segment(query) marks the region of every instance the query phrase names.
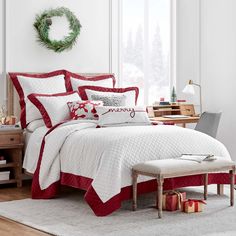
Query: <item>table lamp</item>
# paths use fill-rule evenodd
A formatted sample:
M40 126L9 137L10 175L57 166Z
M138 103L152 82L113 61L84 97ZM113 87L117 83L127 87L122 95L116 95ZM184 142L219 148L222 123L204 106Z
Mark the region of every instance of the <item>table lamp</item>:
M195 93L195 91L194 86L195 86L199 87L200 95L200 114L202 114L202 100L201 85L196 83L195 83L191 80L189 80L187 85L185 87L182 92L187 94L191 94L194 95Z

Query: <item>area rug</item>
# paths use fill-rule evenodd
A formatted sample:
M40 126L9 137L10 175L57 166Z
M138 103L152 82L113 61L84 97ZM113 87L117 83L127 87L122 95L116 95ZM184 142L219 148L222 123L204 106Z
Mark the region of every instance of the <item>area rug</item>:
M49 233L53 235L64 236L94 236L98 235L109 236L137 236L142 235L149 236L160 236L158 235L169 236L187 235L196 236L204 235L211 236L232 236L236 235L236 207L229 207L228 189L226 189L226 194L222 196L216 195L216 186L211 186L207 203L204 212L188 214L177 211L175 212L163 212L163 218L158 220L157 211L154 207L155 195L151 194L139 196L138 209L135 213L131 211L131 201L125 202L120 210L109 216L103 217L96 217L83 199L83 192L77 192L57 199L49 200L35 200L27 199L0 203L0 215L7 218ZM202 198L202 188L186 188L187 198Z

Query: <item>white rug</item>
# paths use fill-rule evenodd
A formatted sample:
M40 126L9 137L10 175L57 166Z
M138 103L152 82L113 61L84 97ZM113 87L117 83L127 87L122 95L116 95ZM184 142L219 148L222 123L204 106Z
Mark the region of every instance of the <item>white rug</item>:
M188 214L180 212L163 212L163 219L157 219L157 210L151 207L154 203L154 194L144 195L139 198L138 210L135 212L131 212L131 202L124 202L122 209L106 217L96 217L90 209L83 199L83 193L79 192L72 195L52 200L33 200L29 199L0 203L0 215L13 220L19 222L55 235L66 236L96 236L94 235L113 236L119 235L126 236L137 236L141 235L150 236L169 235L173 236L184 235L198 236L202 235L213 236L236 236L236 207L229 207L229 200L228 196L216 196L216 187L214 186L211 190L204 212ZM202 188L187 188L187 198L202 198Z

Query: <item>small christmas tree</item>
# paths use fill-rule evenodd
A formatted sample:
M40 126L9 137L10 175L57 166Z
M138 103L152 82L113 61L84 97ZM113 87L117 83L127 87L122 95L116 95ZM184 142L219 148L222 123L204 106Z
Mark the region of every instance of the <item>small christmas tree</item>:
M176 93L175 88L173 85L171 96L171 101L172 103L176 102L177 98L177 94Z

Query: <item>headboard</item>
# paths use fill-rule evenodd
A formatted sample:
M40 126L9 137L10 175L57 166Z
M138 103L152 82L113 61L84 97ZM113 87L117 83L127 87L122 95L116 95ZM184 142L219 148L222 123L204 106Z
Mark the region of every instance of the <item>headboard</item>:
M12 115L17 116L18 121L20 117L20 111L21 111L19 103L19 97L8 74L7 75L7 111L8 115ZM79 74L86 77L93 77L103 75L107 75L111 73L77 73ZM33 74L36 74L34 73L30 72ZM40 74L39 72L38 74Z

